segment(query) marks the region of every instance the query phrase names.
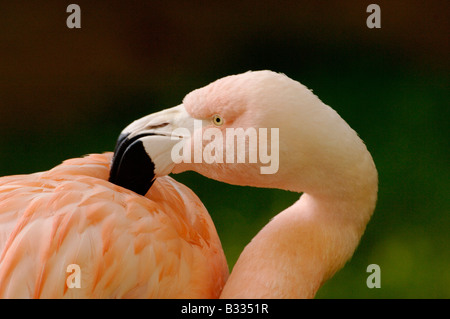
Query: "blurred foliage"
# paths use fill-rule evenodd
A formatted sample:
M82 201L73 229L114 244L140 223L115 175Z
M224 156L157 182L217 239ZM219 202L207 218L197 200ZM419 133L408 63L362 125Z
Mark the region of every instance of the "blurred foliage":
M311 88L325 103L330 105L359 133L374 157L380 180L378 206L354 256L318 293L318 298L450 298L449 209L450 190L449 78L448 1L377 1L382 9L382 29L372 31L365 26L367 1L281 2L230 1L227 5L209 3L199 6L174 1L117 3L113 1L77 2L82 9L82 30L70 30L65 27L66 7L70 2L50 1L35 3L16 1L2 4L0 18L0 176L46 170L68 158L112 150L117 136L124 126L139 117L180 103L186 93L225 75L260 69L270 69L284 73ZM286 191L233 186L207 179L191 171L174 177L194 191L205 204L215 223L231 268L247 243L273 216L296 201L300 195ZM381 289L368 289L366 266L373 263L381 266Z

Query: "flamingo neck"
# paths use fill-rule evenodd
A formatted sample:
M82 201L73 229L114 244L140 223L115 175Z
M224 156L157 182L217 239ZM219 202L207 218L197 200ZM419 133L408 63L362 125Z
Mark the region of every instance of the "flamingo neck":
M348 178L353 182L342 189L341 182L334 183L335 192L327 191L304 193L297 202L274 217L253 239L246 247L235 265L220 298L313 298L322 284L341 268L352 255L357 246L374 209L377 195L377 174L369 153L370 160L361 162L352 171Z

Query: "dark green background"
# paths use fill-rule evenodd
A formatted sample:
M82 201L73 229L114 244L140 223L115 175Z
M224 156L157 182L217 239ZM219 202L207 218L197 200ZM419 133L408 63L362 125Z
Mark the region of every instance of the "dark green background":
M47 170L65 159L103 151L112 151L119 132L134 119L167 107L178 105L186 93L223 76L251 70L268 69L284 73L309 87L327 104L333 107L360 135L372 153L379 172L379 201L374 215L352 260L318 292L318 298L450 298L449 209L449 33L449 1L348 1L225 1L221 2L141 1L75 1L82 9L82 29L71 30L66 27L68 1L4 1L0 6L0 176ZM283 191L233 186L213 181L190 172L174 177L194 190L212 215L231 268L246 244L275 214L293 203L299 195ZM381 6L381 29L368 29L366 7L374 2ZM381 289L368 289L366 267L373 263L381 266Z

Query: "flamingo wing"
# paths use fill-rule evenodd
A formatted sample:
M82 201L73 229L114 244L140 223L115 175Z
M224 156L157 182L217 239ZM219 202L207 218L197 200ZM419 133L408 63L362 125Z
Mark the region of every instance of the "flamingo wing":
M213 223L203 204L191 190L169 177L158 178L145 198L128 190L107 182L112 154L106 153L69 160L49 171L27 175L19 175L0 178L0 297L9 298L217 298L228 276L228 269L219 238ZM72 287L67 281L71 273L69 265L79 266L80 287Z

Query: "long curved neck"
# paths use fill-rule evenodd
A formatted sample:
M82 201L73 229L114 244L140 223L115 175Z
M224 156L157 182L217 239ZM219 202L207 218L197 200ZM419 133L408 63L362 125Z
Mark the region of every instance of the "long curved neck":
M223 290L221 298L312 298L323 283L339 270L352 255L357 246L374 209L377 195L377 173L370 155L366 150L369 159L359 162L347 176L352 181L346 188L341 188L338 181L333 185L335 192L328 191L306 193L294 204L274 217L254 238L247 246L239 258Z

